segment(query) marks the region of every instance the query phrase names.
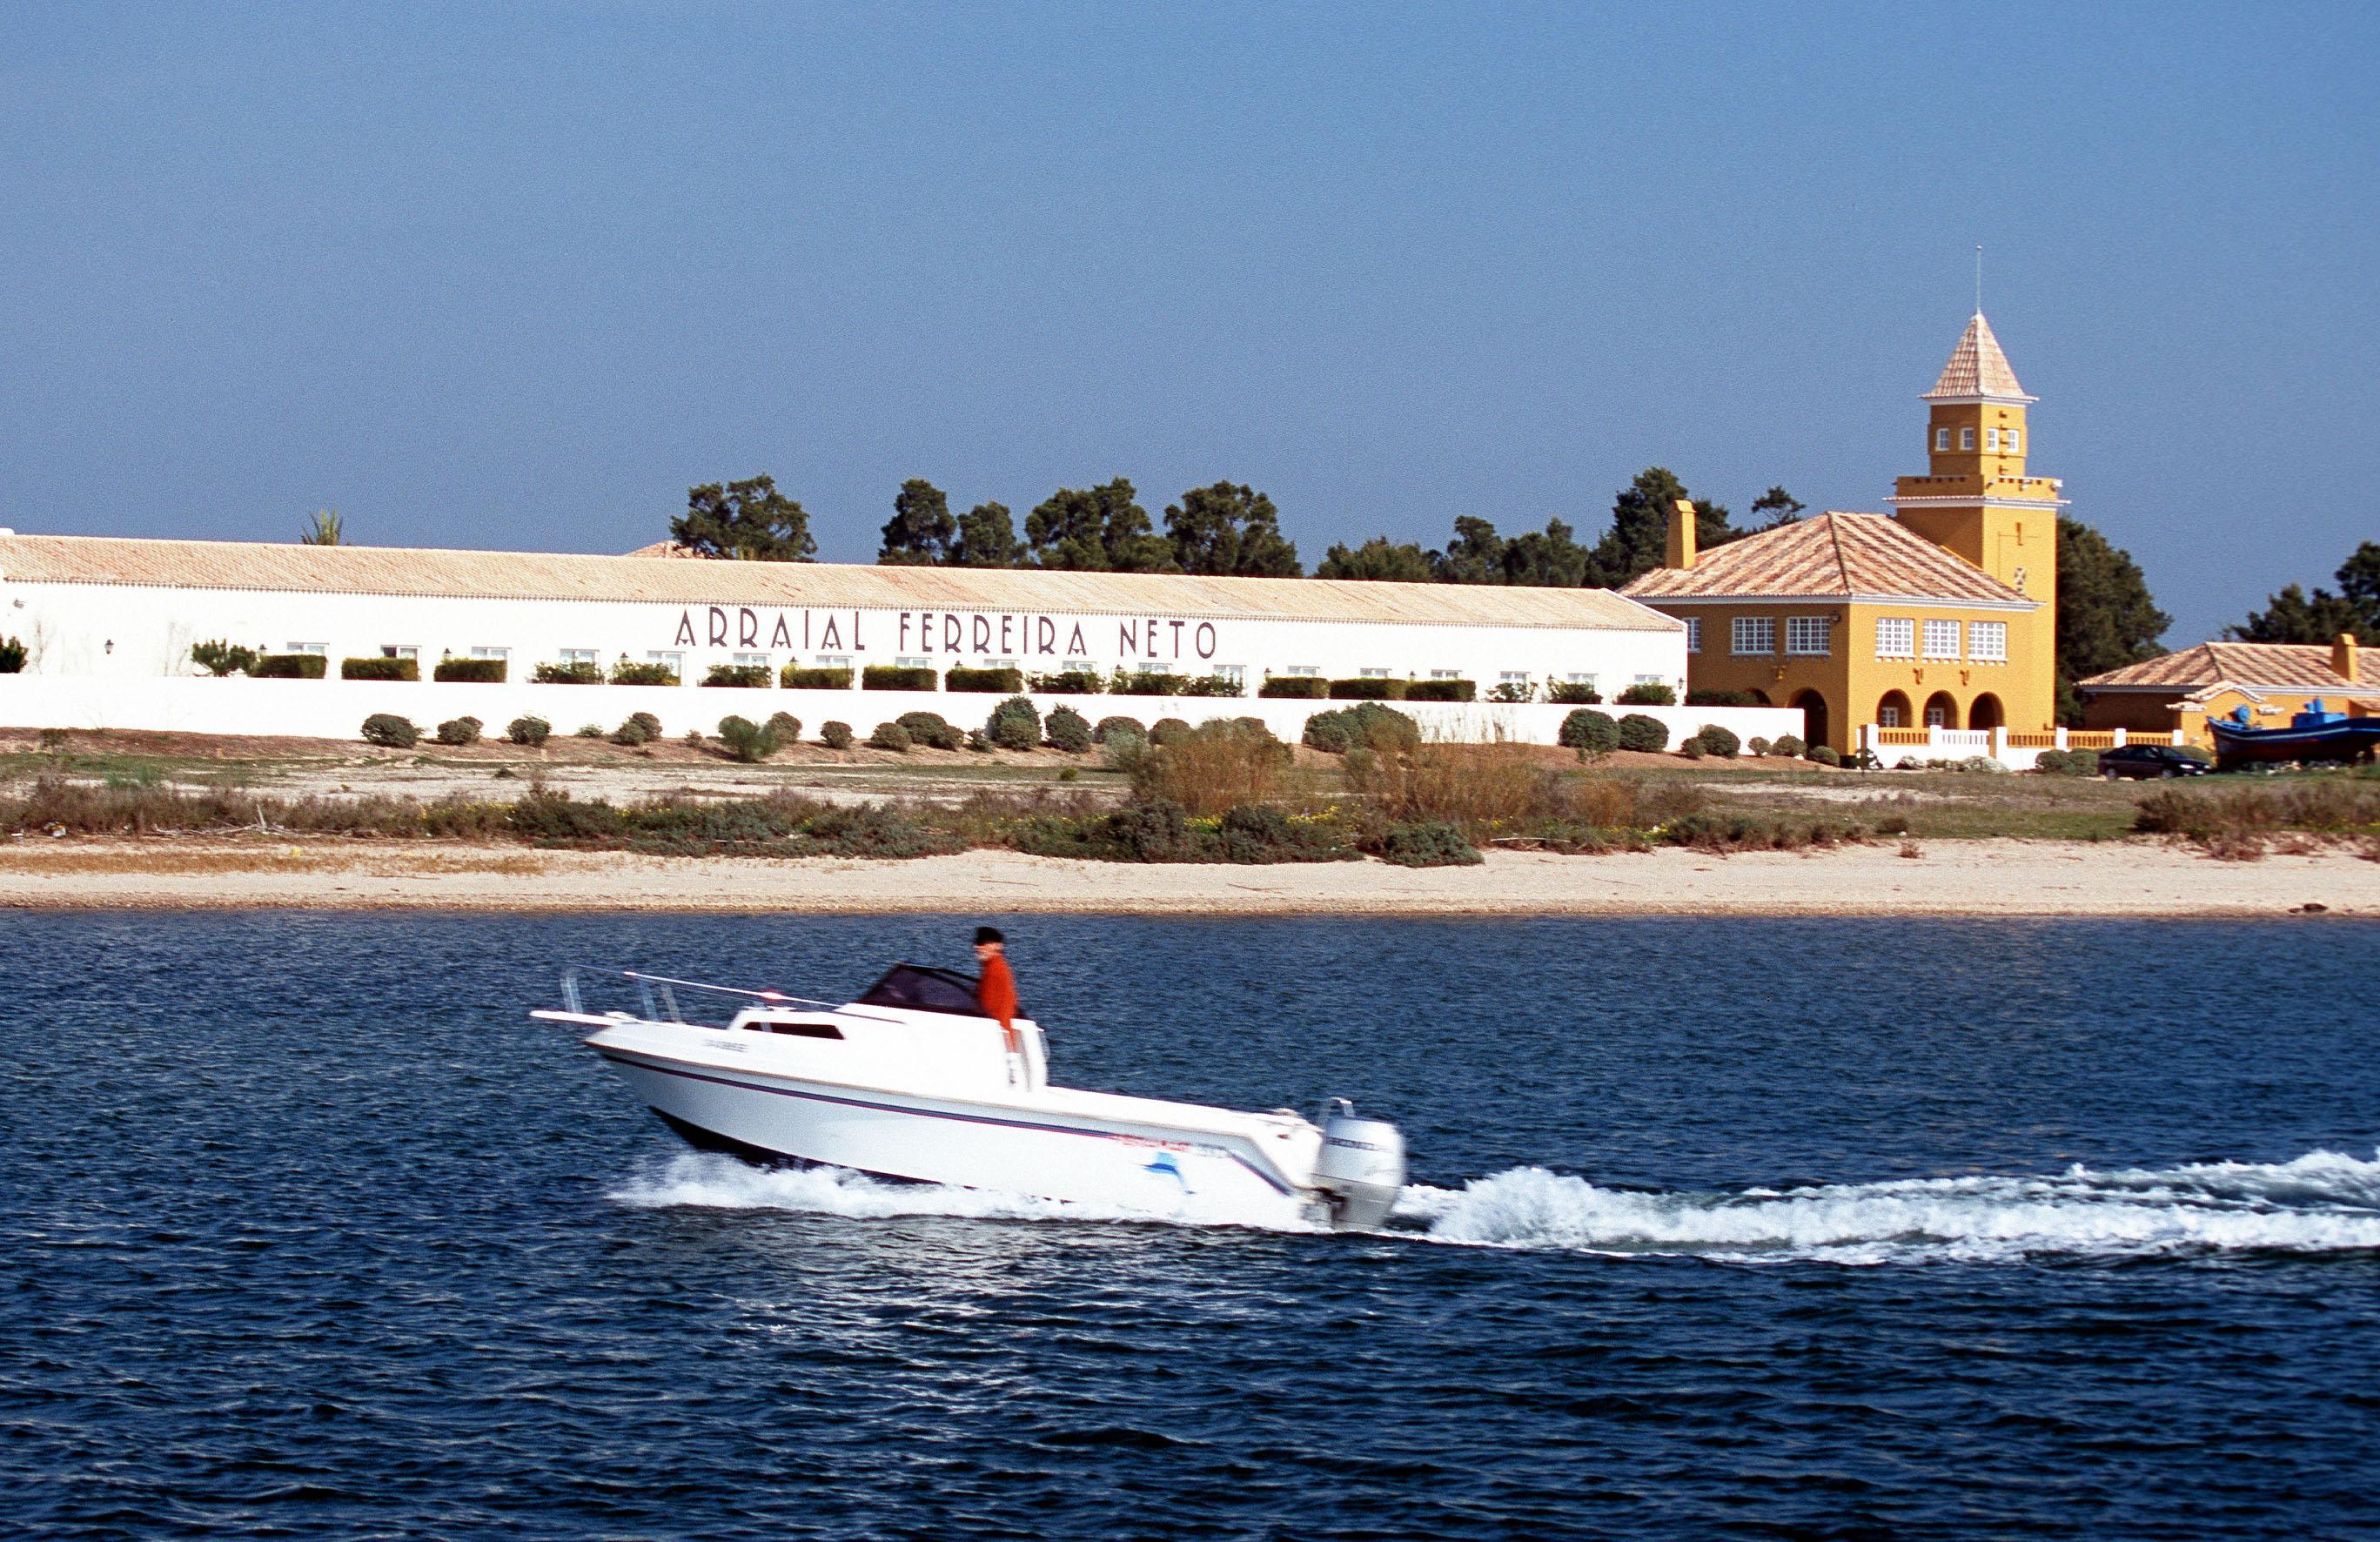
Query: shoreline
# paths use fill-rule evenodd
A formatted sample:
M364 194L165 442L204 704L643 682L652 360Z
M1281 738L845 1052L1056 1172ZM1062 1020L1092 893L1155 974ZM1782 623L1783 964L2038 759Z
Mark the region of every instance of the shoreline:
M740 914L1047 913L1169 915L1601 917L1653 915L2213 917L2299 914L2380 919L2380 864L2345 848L2218 862L2190 847L2147 841L2088 843L1991 839L1924 841L1912 857L1889 844L1718 856L1680 848L1583 856L1492 851L1479 867L1408 869L1374 862L1237 867L1083 862L988 849L911 860L678 856L437 844L21 840L0 844L0 908L53 911L298 909L600 913L657 912Z

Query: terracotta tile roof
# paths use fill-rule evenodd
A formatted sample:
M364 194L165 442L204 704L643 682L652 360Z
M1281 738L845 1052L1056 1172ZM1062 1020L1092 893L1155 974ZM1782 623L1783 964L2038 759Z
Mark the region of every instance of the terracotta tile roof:
M2356 691L2360 687L2332 670L2330 648L2317 645L2208 642L2078 681L2079 688L2130 687L2197 691L2227 686L2294 691Z
M1932 390L1923 395L1925 399L1990 396L2029 401L2037 399L2025 395L1985 316L1978 310L1972 319Z
M936 608L1063 613L1157 613L1236 619L1673 631L1682 625L1609 590L1467 585L667 559L654 557L18 535L0 538L0 581L409 596L892 609Z
M2036 602L1882 514L1832 511L1707 550L1690 569L1656 568L1628 584L1621 592L1652 603L1669 598L1875 596L1970 603L2033 605Z

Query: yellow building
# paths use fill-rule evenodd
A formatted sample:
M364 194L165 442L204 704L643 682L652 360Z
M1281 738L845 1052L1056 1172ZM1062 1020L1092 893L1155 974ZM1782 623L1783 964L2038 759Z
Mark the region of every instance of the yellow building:
M2352 635L2343 635L2329 646L2225 642L2205 643L2079 681L2086 729L2176 733L2182 741L2211 748L2208 719L2228 717L2244 705L2257 728L2287 727L2294 715L2319 702L2327 710L2355 716L2380 715L2380 689L2363 681L2361 650Z
M2057 480L2027 476L2030 404L1983 315L1975 314L1929 393L1927 475L1898 479L1895 515L1830 512L1697 553L1690 505L1672 513L1665 564L1627 585L1621 592L1689 623L1689 686L1745 692L1763 703L1803 709L1809 740L1847 753L1858 747L1860 724L2049 732L2054 722Z

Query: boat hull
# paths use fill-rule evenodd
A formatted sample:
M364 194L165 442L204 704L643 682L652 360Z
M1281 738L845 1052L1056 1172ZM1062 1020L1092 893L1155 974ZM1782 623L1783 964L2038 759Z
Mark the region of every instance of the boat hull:
M2209 724L2220 765L2351 760L2373 755L2380 747L2380 718L2354 718L2310 727L2240 730L2217 722Z
M1317 1195L1298 1185L1262 1152L1232 1138L1037 1108L1029 1096L1000 1104L824 1083L737 1067L711 1065L597 1042L592 1045L635 1094L691 1144L745 1157L830 1165L883 1177L1005 1192L1130 1214L1219 1224L1297 1228L1325 1223L1327 1210Z

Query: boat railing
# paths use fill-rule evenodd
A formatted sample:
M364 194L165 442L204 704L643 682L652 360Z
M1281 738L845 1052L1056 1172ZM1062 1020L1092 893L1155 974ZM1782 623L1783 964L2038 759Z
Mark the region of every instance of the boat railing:
M602 966L575 965L564 970L561 984L564 1002L572 1014L586 1014L582 981L625 981L633 983L643 1009L639 1015L646 1021L687 1024L676 992L684 990L761 1004L819 1007L836 1014L894 1022L901 1020L856 1009L847 1004L801 997L771 990L754 990Z

